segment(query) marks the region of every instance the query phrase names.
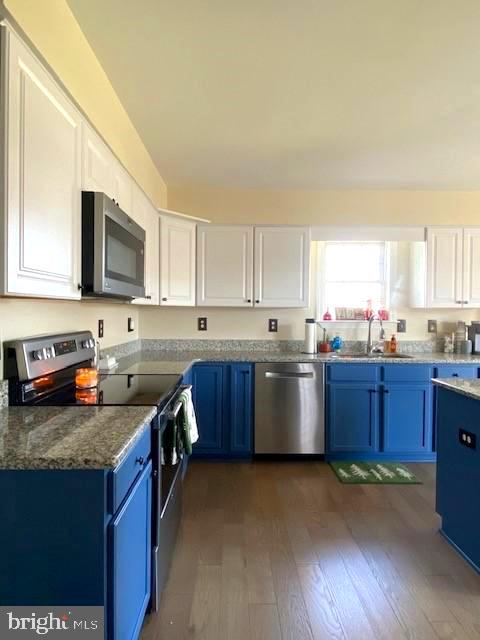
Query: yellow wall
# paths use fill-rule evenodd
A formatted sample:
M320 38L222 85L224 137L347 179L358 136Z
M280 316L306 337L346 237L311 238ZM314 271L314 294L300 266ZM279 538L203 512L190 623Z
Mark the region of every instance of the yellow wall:
M4 6L39 51L85 113L127 169L156 205L165 207L167 203L167 194L165 184L115 92L108 78L82 32L65 0L4 0Z
M169 187L169 208L204 217L216 222L241 223L310 224L363 224L446 225L465 224L480 225L480 191L410 191L388 190L280 190L196 187Z

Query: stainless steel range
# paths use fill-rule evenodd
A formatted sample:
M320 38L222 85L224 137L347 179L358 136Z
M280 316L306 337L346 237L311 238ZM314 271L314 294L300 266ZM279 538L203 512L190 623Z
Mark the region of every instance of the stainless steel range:
M136 374L123 374L111 373L99 375L96 386L86 389L77 387L75 380L77 369L92 367L95 355L95 341L90 330L60 334L35 336L4 343L4 372L9 384L9 401L10 405L63 406L108 405L141 405L157 407L157 415L153 422L152 440L153 488L152 557L152 610L158 609L161 592L167 577L182 511L182 488L187 462L187 456L170 464L164 464L162 453L163 443L173 440L176 431L180 408L179 396L184 387L180 375Z

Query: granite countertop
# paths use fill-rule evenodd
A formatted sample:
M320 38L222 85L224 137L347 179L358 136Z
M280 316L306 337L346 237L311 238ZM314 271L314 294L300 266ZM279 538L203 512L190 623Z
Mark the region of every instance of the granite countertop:
M468 355L437 353L423 353L408 354L409 358L367 357L369 356L351 358L345 355L319 354L312 355L295 352L269 351L216 350L212 349L203 351L171 350L146 350L135 353L120 359L116 373L147 374L164 374L169 373L182 374L195 362L294 362L300 362L307 363L311 362L384 363L404 364L413 363L440 364L476 364L480 365L480 355Z
M150 422L156 414L156 407L136 406L100 407L9 407L0 409L0 469L111 469L116 467L124 458L131 447L146 429L150 429Z
M439 386L469 397L480 400L480 379L468 379L454 378L443 379L433 379L433 383Z

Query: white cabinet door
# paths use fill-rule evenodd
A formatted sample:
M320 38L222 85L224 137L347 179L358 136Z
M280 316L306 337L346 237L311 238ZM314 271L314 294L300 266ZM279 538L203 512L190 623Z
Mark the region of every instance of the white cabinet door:
M133 210L133 193L136 186L128 173L118 161L114 157L113 161L112 170L113 190L112 197L126 214L134 217Z
M103 192L111 198L114 198L114 179L113 168L116 161L108 148L98 135L90 126L84 123L83 130L82 157L82 190L91 191Z
M133 204L131 212L131 216L145 231L146 236L145 241L145 298L138 298L133 301L134 304L140 304L159 305L159 216L156 210L145 195L136 184L133 187Z
M462 287L463 271L462 265L463 245L463 228L435 228L429 227L427 231L427 255L426 304L427 308L442 307L453 307L457 308L462 305L463 295Z
M465 228L463 231L463 294L463 307L480 308L480 228Z
M168 216L160 216L160 304L167 306L195 306L195 273L196 251L196 224L185 219Z
M197 306L230 306L248 307L253 305L253 227L240 225L198 225L197 230Z
M307 307L309 302L310 238L310 229L303 227L255 227L255 307Z
M81 116L40 63L7 27L2 27L3 92L6 97L5 121L6 145L5 179L6 189L3 211L6 246L5 274L3 280L3 293L31 296L78 299L81 267Z

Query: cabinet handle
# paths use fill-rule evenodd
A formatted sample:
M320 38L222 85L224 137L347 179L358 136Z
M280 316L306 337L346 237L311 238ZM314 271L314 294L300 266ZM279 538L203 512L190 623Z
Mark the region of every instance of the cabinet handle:
M138 457L135 462L141 466L143 466L144 462L144 458L142 457Z
M167 301L167 299L168 298L164 297L163 296L162 301Z

